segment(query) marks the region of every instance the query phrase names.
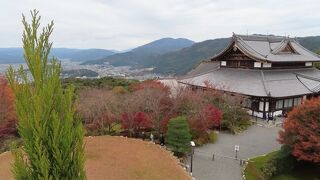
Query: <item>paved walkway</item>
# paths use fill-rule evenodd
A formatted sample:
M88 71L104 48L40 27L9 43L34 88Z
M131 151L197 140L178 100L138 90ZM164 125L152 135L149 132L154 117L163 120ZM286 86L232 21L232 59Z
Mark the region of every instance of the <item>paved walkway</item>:
M195 151L193 165L193 175L196 179L201 180L242 180L242 171L239 160L231 159L235 157L235 153L234 148L235 144L240 145L240 150L238 154L238 159L248 159L248 158L268 153L275 150L279 149L280 145L277 141L277 136L280 129L279 127L275 126L264 125L259 123L258 125L254 125L244 132L237 135L233 135L225 133L220 133L218 141L214 144L209 144L199 148L195 148ZM212 162L212 156L213 152L215 154L215 158ZM190 158L187 163L190 165ZM226 158L223 156L230 157L232 158Z

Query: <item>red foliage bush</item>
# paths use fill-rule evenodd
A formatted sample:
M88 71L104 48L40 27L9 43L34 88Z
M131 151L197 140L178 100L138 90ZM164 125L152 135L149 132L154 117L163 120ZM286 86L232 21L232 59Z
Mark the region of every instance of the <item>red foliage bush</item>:
M194 139L195 138L202 137L206 137L207 135L208 130L210 129L219 127L222 118L222 114L220 110L214 106L209 104L210 105L205 106L196 116L190 118L189 121L190 126L193 132Z
M292 155L296 157L300 160L302 160L316 163L320 163L320 98L313 98L315 99L305 101L303 104L295 108L288 114L288 118L284 121L283 128L279 133L279 142L283 144L287 145L292 148Z
M221 121L222 117L222 113L219 109L212 105L207 105L202 111L203 115L207 122L208 128L216 128L220 126Z
M12 91L7 81L4 77L0 76L0 138L4 138L10 136L17 136L17 130L16 126L17 122L17 118L15 109L15 105L14 103L15 99Z

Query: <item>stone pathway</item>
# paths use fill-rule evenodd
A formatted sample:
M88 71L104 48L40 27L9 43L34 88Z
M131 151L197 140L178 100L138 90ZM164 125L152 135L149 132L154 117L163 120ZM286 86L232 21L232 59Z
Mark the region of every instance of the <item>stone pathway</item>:
M276 150L280 149L280 144L277 142L278 132L280 128L276 126L262 126L258 124L254 125L244 132L236 135L233 135L225 133L220 133L218 141L214 144L209 144L195 149L193 164L193 175L196 179L201 180L242 180L242 168L240 164L239 160L235 160L235 152L234 147L236 144L240 146L240 150L238 154L238 159L247 159L251 157L262 155L270 152ZM214 161L212 161L212 156L214 152L215 156ZM190 166L190 157L187 162Z

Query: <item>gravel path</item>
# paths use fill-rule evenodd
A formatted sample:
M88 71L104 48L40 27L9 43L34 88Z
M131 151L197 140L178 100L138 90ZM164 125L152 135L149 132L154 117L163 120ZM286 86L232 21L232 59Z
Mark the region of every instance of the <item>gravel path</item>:
M239 160L235 160L235 154L234 147L236 144L240 146L240 150L238 154L238 159L245 159L256 156L265 154L280 148L280 144L276 141L279 129L281 128L275 127L263 127L256 125L254 125L244 132L237 135L233 135L224 133L220 133L218 141L214 144L209 144L199 148L195 148L195 151L193 165L193 175L196 179L203 180L242 180L242 172ZM212 156L213 152L215 154L215 158L212 162ZM190 158L189 160L188 164L190 164Z

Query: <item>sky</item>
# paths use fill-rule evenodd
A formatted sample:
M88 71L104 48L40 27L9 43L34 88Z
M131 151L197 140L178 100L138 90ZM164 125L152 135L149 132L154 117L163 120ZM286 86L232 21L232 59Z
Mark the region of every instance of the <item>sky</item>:
M320 35L320 0L315 0L0 0L0 47L20 47L23 28L21 21L23 13L30 20L30 10L35 9L40 11L42 25L46 25L50 20L54 20L54 31L52 35L53 47L83 48L97 48L123 50L133 48L164 37L185 38L198 42L205 40L231 36L233 32L240 34L268 34L298 36Z

